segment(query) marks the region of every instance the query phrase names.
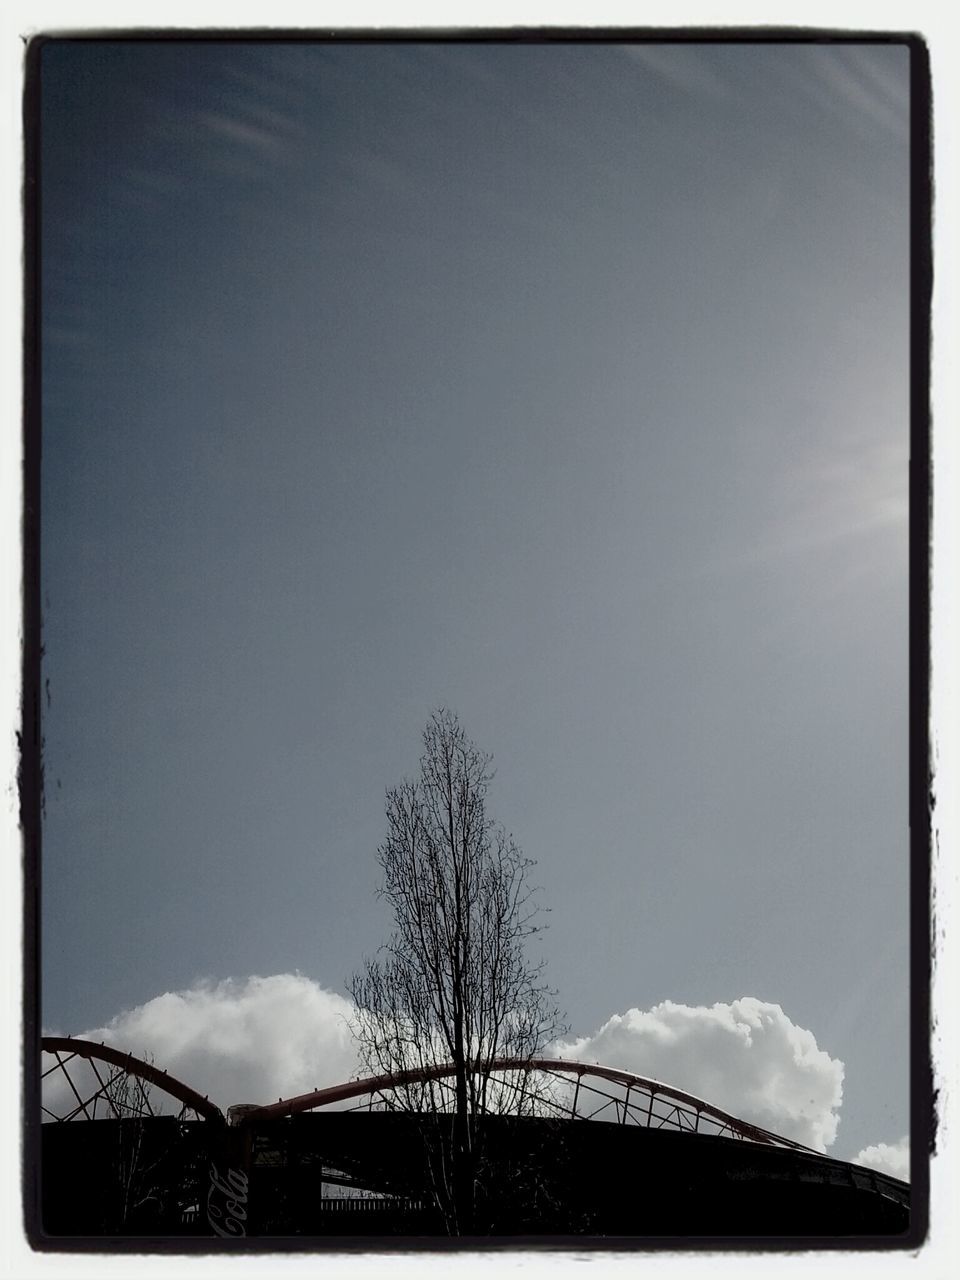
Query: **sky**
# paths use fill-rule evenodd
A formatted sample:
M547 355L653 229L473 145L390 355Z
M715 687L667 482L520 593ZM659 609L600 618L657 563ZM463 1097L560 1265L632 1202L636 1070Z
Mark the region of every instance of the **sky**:
M306 1070L349 1066L336 1053L300 1047L298 991L323 1023L391 922L375 895L386 789L416 769L426 717L447 705L497 764L489 805L532 858L550 917L542 952L579 1050L742 1108L762 1107L766 1079L787 1128L808 1103L782 1084L784 1062L815 1077L808 1131L839 1158L901 1145L908 1132L907 510L909 54L899 45L58 44L45 46L42 65L42 571L47 802L43 830L43 1026L64 1034L109 1028L172 1069L185 1052L184 1008L201 1008L187 1067L224 1061L211 1001L243 1026L249 993L269 1004L281 1059L235 1082L288 1094ZM235 1065L256 1061L264 1040L236 1035L226 1043ZM726 1036L762 1068L752 1096Z

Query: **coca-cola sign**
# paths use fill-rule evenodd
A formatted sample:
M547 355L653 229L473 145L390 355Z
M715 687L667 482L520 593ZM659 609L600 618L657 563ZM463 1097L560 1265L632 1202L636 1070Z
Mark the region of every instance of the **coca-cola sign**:
M213 1230L221 1237L241 1237L246 1235L248 1187L248 1176L240 1169L228 1168L223 1176L215 1165L210 1165L210 1183L206 1200L207 1220Z

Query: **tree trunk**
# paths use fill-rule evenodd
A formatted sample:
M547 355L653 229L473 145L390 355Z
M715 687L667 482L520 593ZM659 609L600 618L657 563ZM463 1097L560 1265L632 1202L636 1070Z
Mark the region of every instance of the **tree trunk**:
M466 1109L460 1110L459 1105L453 1119L453 1145L454 1159L453 1176L457 1235L468 1236L474 1234L474 1202L475 1184L470 1126L470 1117Z

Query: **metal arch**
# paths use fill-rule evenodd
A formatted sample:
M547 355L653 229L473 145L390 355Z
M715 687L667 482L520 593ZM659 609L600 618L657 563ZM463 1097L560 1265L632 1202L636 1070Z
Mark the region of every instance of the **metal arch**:
M639 1104L628 1101L630 1090L644 1094L645 1127L670 1127L693 1133L700 1132L701 1117L711 1121L717 1128L717 1134L818 1154L809 1147L735 1117L697 1097L658 1081L619 1069L569 1060L544 1058L520 1059L496 1058L483 1068L485 1072L528 1074L533 1071L555 1076L576 1077L577 1087L572 1108L556 1107L566 1115L574 1118L583 1076L592 1076L624 1087L628 1092L623 1100L600 1094L608 1099L601 1109L613 1101L618 1103L617 1114L623 1109L622 1123L626 1121L627 1107L635 1114ZM457 1072L452 1062L353 1080L279 1101L248 1112L240 1122L242 1126L254 1125L261 1121L281 1118L356 1098L387 1092L401 1085L446 1079ZM656 1097L672 1103L666 1116L655 1115L653 1108ZM689 1116L685 1125L683 1115Z
M103 1044L70 1037L42 1037L41 1052L53 1054L57 1060L57 1064L43 1073L44 1078L57 1070L63 1071L79 1103L73 1114L87 1114L86 1105L94 1098L80 1099L67 1069L70 1059L77 1057L91 1061L100 1060L110 1064L126 1074L138 1077L154 1085L207 1120L225 1124L225 1116L214 1103L165 1071L132 1055ZM101 1088L96 1091L94 1097L105 1094L107 1086L101 1081ZM62 1060L61 1055L69 1055Z
M496 1058L483 1068L488 1073L516 1073L524 1076L524 1088L531 1072L577 1080L572 1106L564 1106L550 1099L539 1099L568 1118L593 1118L613 1104L619 1123L626 1123L628 1112L636 1118L642 1111L644 1127L667 1127L690 1133L701 1132L701 1119L713 1124L716 1134L818 1154L802 1144L735 1117L697 1097L656 1080L616 1068L570 1060L545 1058ZM206 1119L225 1124L224 1114L209 1099L154 1065L106 1045L70 1037L42 1037L41 1048L58 1060L43 1076L62 1069L79 1103L71 1114L87 1114L86 1105L94 1098L80 1099L66 1068L71 1058L98 1059L153 1084ZM368 1097L371 1106L375 1095L406 1084L446 1080L457 1072L452 1062L353 1080L249 1110L238 1123L244 1128L266 1120L277 1119L356 1098ZM620 1099L582 1082L585 1075L623 1087L627 1093ZM598 1095L603 1101L588 1116L577 1110L579 1098L588 1092ZM669 1104L665 1114L653 1110L657 1098ZM632 1090L643 1097L642 1103L629 1100ZM103 1081L93 1097L107 1093Z

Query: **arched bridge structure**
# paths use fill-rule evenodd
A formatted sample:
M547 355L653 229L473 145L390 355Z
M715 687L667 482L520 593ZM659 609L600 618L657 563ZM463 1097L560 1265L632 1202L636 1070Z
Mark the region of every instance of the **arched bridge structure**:
M729 1114L705 1100L653 1078L600 1064L557 1058L504 1058L485 1063L484 1073L494 1080L495 1113L516 1112L569 1119L596 1120L738 1139L810 1152L812 1148ZM156 1089L180 1105L179 1117L224 1121L224 1113L208 1098L153 1063L103 1043L71 1037L43 1037L42 1050L48 1061L42 1074L43 1082L62 1079L66 1086L60 1106L42 1108L46 1119L62 1121L160 1114L151 1090ZM440 1089L431 1095L437 1110L453 1109L453 1063L441 1063L388 1074L358 1078L259 1106L236 1107L238 1126L249 1129L265 1122L327 1108L362 1110L411 1109L396 1096L412 1085L437 1085ZM129 1092L118 1100L118 1085L135 1079L153 1088L136 1090L140 1105L131 1100Z
M511 1111L511 1100L518 1112L569 1119L602 1120L645 1127L706 1134L813 1152L809 1147L735 1117L700 1098L662 1082L624 1070L575 1060L539 1057L530 1059L498 1058L484 1065L484 1073L505 1082L507 1087L494 1092L507 1103L494 1108L501 1113ZM446 1063L357 1079L284 1099L262 1107L245 1109L239 1123L244 1127L354 1101L354 1109L395 1109L394 1095L408 1086L434 1083L442 1086L440 1095L452 1108L453 1090L449 1082L457 1071L453 1064Z
M179 1103L178 1120L201 1119L224 1122L225 1118L220 1109L206 1097L152 1063L107 1045L73 1037L42 1037L41 1048L45 1061L41 1075L42 1092L51 1106L40 1103L45 1120L61 1121L155 1117L166 1110L165 1099ZM155 1098L154 1090L159 1090L165 1100Z

